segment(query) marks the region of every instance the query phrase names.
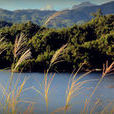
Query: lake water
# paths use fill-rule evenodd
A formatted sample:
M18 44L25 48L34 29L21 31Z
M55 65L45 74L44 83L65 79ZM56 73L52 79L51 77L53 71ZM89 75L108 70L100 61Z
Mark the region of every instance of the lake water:
M52 82L50 89L49 100L49 104L48 111L49 113L52 112L58 108L63 107L65 104L65 95L66 91L70 76L70 74L66 73L59 73L61 74L56 74ZM101 99L100 100L99 106L96 107L96 111L100 111L105 106L109 104L107 103L114 101L114 75L110 75L105 77L102 82L99 86L95 93L91 99L90 104L90 108L92 108L97 100L97 99ZM84 102L86 98L90 95L96 86L96 85L101 77L101 73L92 73L86 76L82 79L79 81L88 80L92 80L83 86L84 88L82 89L80 94L72 99L70 103L72 107L71 108L67 113L71 113L69 114L75 113L79 114L81 110L84 106ZM23 92L21 95L21 99L22 99L25 101L32 101L36 103L34 106L34 111L35 113L44 114L46 113L46 109L45 102L42 96L40 95L32 89L24 91ZM24 89L34 86L36 88L42 91L43 93L44 91L43 87L42 86L42 90L40 88L40 82L41 84L44 78L44 74L42 73L22 73L20 74L15 72L13 82L17 82L16 81L19 76L20 79L19 84L22 83L25 77L28 77L28 79L24 87ZM4 86L6 85L8 80L9 80L10 74L10 73L6 71L2 71L1 73L0 71L0 84L4 85ZM29 104L20 103L18 109L20 110L18 111L23 111L28 105ZM84 73L79 73L81 74L78 74L77 78L81 75ZM0 97L2 94L0 90L0 92ZM14 87L14 84L13 85Z

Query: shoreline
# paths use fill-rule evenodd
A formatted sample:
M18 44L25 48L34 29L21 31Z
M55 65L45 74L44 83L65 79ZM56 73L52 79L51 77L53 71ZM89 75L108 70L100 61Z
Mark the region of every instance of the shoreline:
M94 70L84 70L86 71L82 70L84 71L79 71L79 73L82 73L92 71L91 73L96 72L97 73L98 72L99 73L103 71L100 69L96 69ZM46 69L44 72L42 71L43 72L39 71L30 72L32 71L27 72L29 71L25 72L12 72L15 73L45 73ZM62 73L60 74L65 73L69 73L70 74L74 72L66 72L68 71L64 72L56 72L52 71L48 73L54 73L58 74ZM4 71L9 72L11 73L11 69L8 70L0 69L0 71ZM75 70L74 74L76 72Z

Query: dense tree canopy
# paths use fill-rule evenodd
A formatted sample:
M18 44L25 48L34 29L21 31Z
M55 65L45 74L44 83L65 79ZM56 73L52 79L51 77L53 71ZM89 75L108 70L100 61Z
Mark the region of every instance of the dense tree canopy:
M84 24L80 25L75 25L69 28L57 29L51 29L43 27L41 27L31 22L29 22L22 24L14 24L10 27L4 27L0 29L0 38L5 38L7 43L7 50L4 51L0 56L0 68L7 68L12 66L13 60L13 51L14 43L15 39L18 34L23 33L27 36L27 42L26 42L32 53L32 58L23 62L22 63L17 69L17 71L21 71L23 67L23 71L42 71L46 70L49 66L50 61L54 53L62 46L67 43L68 45L66 49L63 57L64 61L56 64L52 67L52 71L66 72L71 72L75 69L79 68L79 67L85 60L86 64L83 70L85 70L97 68L102 68L102 64L106 62L107 59L110 62L114 61L114 19L114 15L108 15L104 16L100 14L99 10L99 15L95 15L95 17L90 21Z

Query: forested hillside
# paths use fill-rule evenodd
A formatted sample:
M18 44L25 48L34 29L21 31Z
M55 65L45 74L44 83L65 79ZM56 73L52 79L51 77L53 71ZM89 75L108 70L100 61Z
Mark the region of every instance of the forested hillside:
M97 12L97 13L93 15L96 16L92 20L82 25L75 25L71 27L67 28L59 29L51 29L36 25L31 22L29 22L21 24L14 24L10 27L4 27L0 29L0 39L4 37L5 38L4 42L7 44L7 48L0 56L0 68L9 68L11 67L14 60L13 57L13 51L15 39L18 34L19 36L21 32L22 33L26 35L27 39L26 45L31 49L32 57L32 58L21 63L17 69L15 70L24 72L26 71L30 71L34 72L39 71L44 72L49 66L50 61L54 53L62 46L66 44L67 44L67 46L65 50L64 55L62 59L63 61L56 64L51 68L51 71L67 72L71 72L75 69L79 68L81 64L81 63L85 62L86 64L83 70L95 69L97 68L98 69L102 68L102 64L106 62L107 59L110 62L114 61L114 15L108 15L104 16L101 14ZM18 59L20 58L16 58L16 62Z

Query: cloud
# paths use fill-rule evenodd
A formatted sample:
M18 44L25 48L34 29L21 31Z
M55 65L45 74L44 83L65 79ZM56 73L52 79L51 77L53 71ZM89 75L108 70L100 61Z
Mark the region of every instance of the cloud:
M53 10L53 6L48 4L44 7L39 9L42 10Z
M97 4L101 4L109 2L114 1L114 0L94 0L91 2L93 2Z

